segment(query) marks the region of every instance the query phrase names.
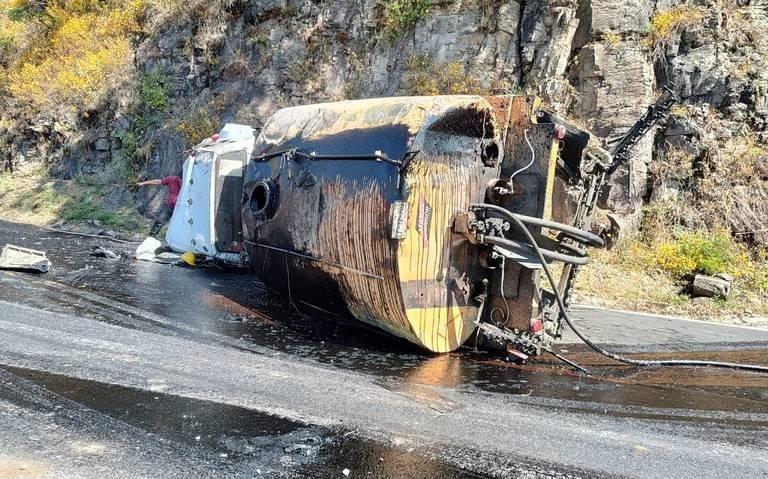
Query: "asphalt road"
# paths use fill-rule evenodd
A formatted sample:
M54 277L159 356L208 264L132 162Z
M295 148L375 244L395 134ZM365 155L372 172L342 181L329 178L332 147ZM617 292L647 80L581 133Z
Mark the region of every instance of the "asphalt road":
M64 236L20 225L0 224L0 242L48 250L55 269L45 277L0 271L0 469L0 477L346 477L542 477L768 477L768 377L744 372L704 369L642 370L614 365L566 337L559 350L594 371L595 377L580 376L548 357L521 368L472 350L432 357L352 322L299 310L246 275L212 270L193 270L129 260L132 247L95 239ZM767 364L768 331L582 308L576 308L577 321L593 338L618 350L647 357L704 357ZM119 261L87 256L94 245L108 246L124 256Z

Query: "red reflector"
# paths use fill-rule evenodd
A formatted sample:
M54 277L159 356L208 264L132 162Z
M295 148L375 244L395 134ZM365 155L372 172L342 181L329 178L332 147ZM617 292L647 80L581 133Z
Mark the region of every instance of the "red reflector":
M528 360L529 356L522 352L518 350L508 346L507 349L507 360L520 364Z
M536 333L541 331L543 327L542 320L538 319L533 322L533 323L531 327L532 331Z
M566 136L567 134L567 130L565 126L561 125L556 125L555 130L555 138L558 140L563 140Z

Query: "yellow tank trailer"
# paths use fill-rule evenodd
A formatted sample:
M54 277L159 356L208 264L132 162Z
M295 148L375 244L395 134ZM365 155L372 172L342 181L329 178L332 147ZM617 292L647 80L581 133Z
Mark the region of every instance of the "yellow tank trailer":
M551 314L552 296L538 286L540 262L508 213L516 213L537 236L543 226L564 230L546 221L552 216L556 172L564 178L576 177L589 136L540 110L538 98L522 96L440 96L372 99L286 108L277 112L263 128L246 171L242 209L244 235L253 271L270 287L285 293L297 307L349 312L353 317L434 352L451 352L466 342L482 321L485 331L497 331L499 338L515 336L518 350L532 352L560 334L559 316ZM600 242L591 235L565 230L571 238L570 250L563 252L561 241L541 236L541 241L551 241L546 260L562 260L576 265L584 263L583 244Z

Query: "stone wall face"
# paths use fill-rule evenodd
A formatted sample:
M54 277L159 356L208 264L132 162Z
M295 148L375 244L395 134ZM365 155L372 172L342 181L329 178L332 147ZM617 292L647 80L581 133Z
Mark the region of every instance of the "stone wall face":
M181 118L203 105L219 102L220 122L233 121L259 126L280 107L311 102L394 95L403 89L409 56L420 54L435 64L458 62L483 86L504 85L511 91L536 91L556 110L588 126L601 139L618 136L631 126L655 97L659 85L671 80L678 85L686 103L716 109L735 121L724 127L735 129L747 119L766 136L768 76L758 39L753 46L743 46L728 31L728 13L709 14L706 20L676 35L660 47L649 48L645 39L653 14L683 3L677 0L461 0L434 2L427 15L395 39L381 31L381 15L377 0L338 1L240 0L233 11L214 18L195 18L154 32L136 45L136 69L138 73L160 72L170 81L173 115ZM129 87L89 123L43 121L43 125L30 123L6 139L16 160L45 158L56 174L64 177L93 173L93 169L106 168L120 149L120 133L130 127L125 113L132 95ZM632 215L647 195L647 170L659 142L649 137L638 146L633 162L618 172L604 196L601 206ZM147 164L148 177L176 172L182 160L183 142L175 128L159 129L154 139L154 149ZM739 8L754 9L749 20L760 29L768 25L764 10L739 0ZM723 1L693 0L703 11L721 12ZM675 137L678 142L694 141L695 133L672 135L657 132L657 138ZM745 63L752 65L745 76L734 74ZM144 207L153 199L139 198Z

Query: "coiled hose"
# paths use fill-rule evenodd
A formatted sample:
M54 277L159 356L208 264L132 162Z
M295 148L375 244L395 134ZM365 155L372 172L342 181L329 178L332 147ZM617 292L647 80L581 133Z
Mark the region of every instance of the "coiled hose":
M541 249L519 215L512 213L505 209L495 205L479 204L473 204L472 208L486 209L498 212L515 223L522 231L527 238L542 264L543 269L551 286L559 308L564 319L573 332L589 347L596 352L613 360L627 364L646 367L651 366L678 366L701 367L712 367L734 369L768 373L768 367L756 365L702 360L640 360L627 358L618 354L607 351L594 343L581 332L574 324L566 308L561 294Z

